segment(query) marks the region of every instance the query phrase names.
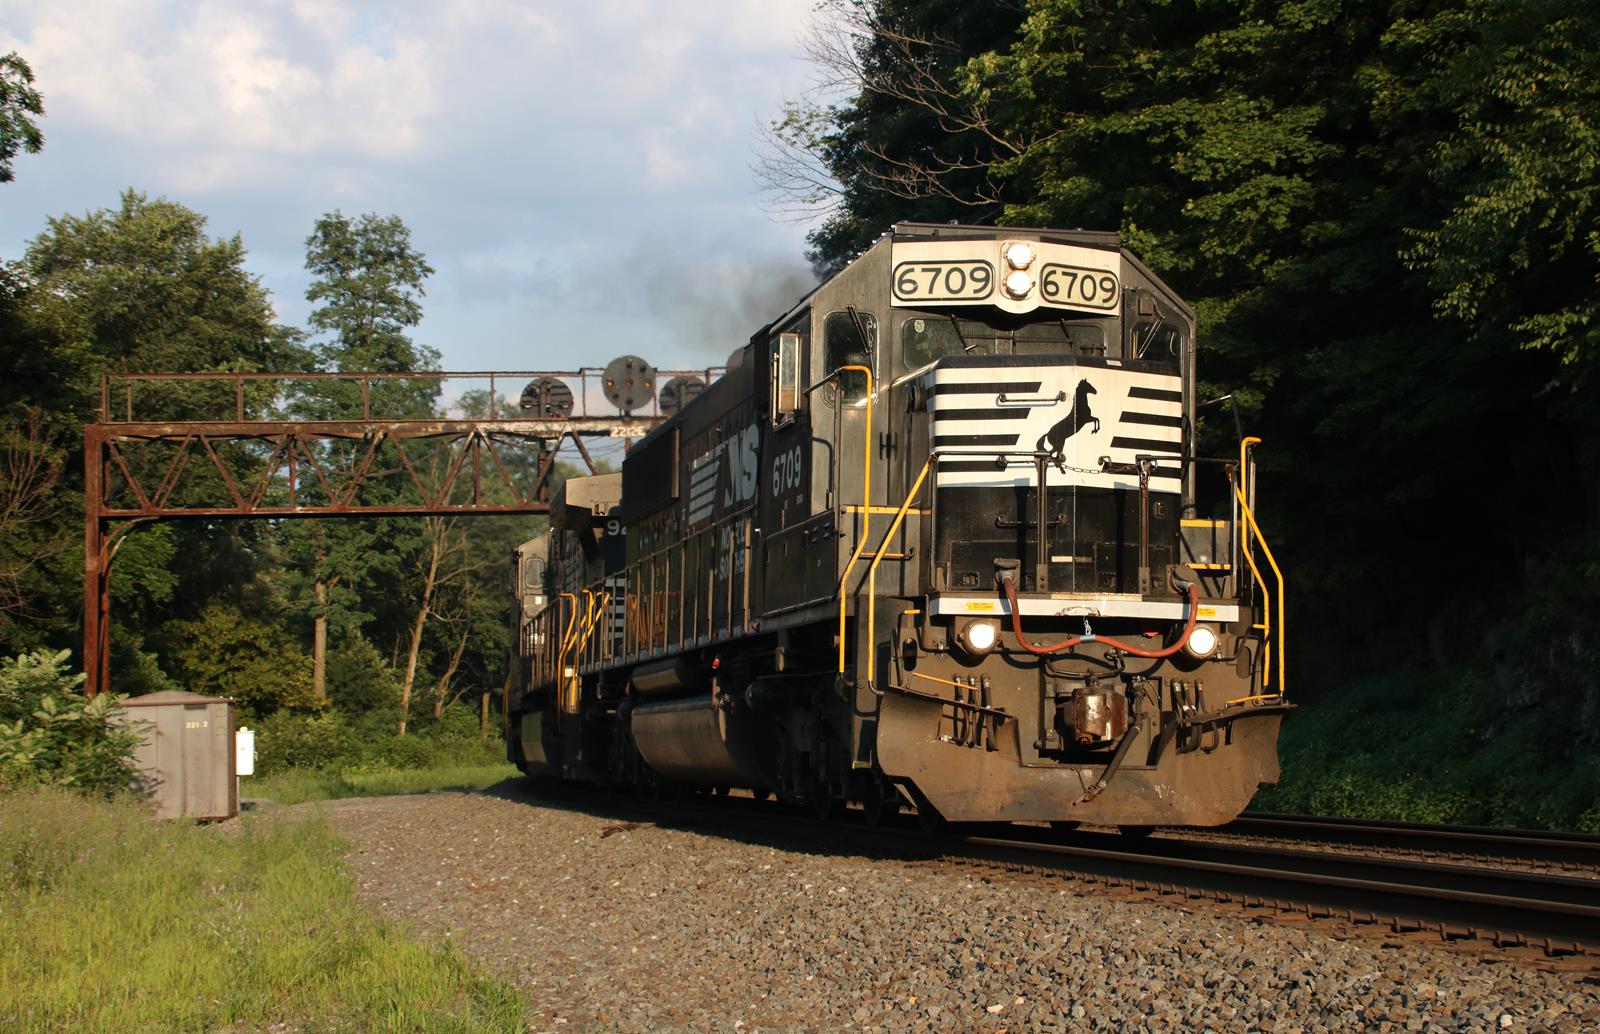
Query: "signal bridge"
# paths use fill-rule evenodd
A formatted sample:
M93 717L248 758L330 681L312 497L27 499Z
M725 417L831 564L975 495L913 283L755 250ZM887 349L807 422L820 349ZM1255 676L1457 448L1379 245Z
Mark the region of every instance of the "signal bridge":
M83 656L88 696L109 688L109 572L125 534L147 522L178 519L278 519L535 514L548 513L557 457L568 443L590 473L599 472L589 445L597 440L620 440L624 447L674 414L723 370L660 371L636 356L622 356L603 367L564 371L225 373L139 373L102 376L99 420L84 427L85 545Z

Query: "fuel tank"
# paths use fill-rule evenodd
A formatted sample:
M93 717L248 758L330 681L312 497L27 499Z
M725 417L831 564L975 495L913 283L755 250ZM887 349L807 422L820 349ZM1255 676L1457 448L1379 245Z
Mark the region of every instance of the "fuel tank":
M632 736L642 758L657 773L676 782L709 786L757 787L766 785L755 763L749 720L733 702L710 692L700 695L639 704L632 709L630 720Z

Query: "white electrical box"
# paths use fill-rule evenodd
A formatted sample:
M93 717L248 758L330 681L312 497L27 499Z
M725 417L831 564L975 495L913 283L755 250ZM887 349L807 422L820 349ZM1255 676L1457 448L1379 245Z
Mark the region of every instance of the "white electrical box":
M240 776L254 775L255 750L255 735L253 730L242 726L235 733L236 775Z

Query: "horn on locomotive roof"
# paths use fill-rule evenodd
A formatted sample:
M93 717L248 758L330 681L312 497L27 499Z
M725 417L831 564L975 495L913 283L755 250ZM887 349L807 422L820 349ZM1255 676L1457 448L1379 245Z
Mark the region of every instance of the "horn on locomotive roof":
M625 355L612 360L606 367L603 374L603 385L605 397L625 415L653 400L655 396L656 368L644 359L631 355Z

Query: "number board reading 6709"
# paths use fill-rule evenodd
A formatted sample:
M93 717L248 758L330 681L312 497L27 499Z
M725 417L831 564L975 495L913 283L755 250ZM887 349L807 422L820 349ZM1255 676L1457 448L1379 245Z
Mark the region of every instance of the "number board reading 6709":
M894 271L894 293L897 300L922 302L937 301L972 301L987 298L992 292L995 281L992 265L984 260L962 260L901 263Z

